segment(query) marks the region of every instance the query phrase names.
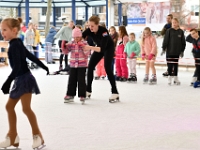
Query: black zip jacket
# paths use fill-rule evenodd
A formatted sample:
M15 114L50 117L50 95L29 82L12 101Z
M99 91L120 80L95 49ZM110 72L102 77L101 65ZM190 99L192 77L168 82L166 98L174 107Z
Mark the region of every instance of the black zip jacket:
M93 32L91 32L89 28L85 30L82 34L83 38L86 38L87 36L91 37L93 41L96 46L101 48L101 52L103 53L106 52L110 53L114 55L114 43L112 39L109 34L107 29L103 27L99 26L99 28L96 34Z
M171 28L167 30L164 38L162 46L163 50L167 49L166 53L169 57L169 55L179 56L181 52L184 52L186 45L186 43L183 30L179 29L175 30L174 28Z

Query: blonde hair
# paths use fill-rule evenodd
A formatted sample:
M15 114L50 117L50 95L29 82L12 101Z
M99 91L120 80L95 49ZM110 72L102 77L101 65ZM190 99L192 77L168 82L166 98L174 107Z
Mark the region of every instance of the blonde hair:
M130 36L134 36L135 38L135 32L134 34L133 32L128 35Z
M112 25L109 29L109 32L111 28L112 29L116 32L116 28L113 26Z
M93 22L97 25L99 25L100 20L101 19L97 16L94 15L90 17L89 20L91 22Z
M18 19L12 18L7 18L3 20L2 23L8 24L7 25L10 29L17 28L19 32L21 29L22 18L16 18Z
M34 24L30 22L28 25L29 28L30 26Z
M144 31L147 31L152 34L152 32L150 28L151 27L145 27L143 31L143 33L144 35ZM143 34L142 37L142 44L144 44L144 41L145 39Z
M179 25L179 20L176 18L171 19L175 21L178 23Z

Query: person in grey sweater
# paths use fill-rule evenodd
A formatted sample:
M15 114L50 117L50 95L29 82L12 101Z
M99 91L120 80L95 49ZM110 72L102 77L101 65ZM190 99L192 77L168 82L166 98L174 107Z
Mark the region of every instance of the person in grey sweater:
M62 63L64 55L63 53L62 55L61 44L63 40L67 42L71 41L72 39L72 30L74 26L74 22L72 21L70 21L67 26L63 26L57 33L54 37L56 39L60 38L59 39L58 43L60 50L61 54L60 55L60 61L59 59L60 63L59 70L62 70L63 68ZM65 69L68 71L67 67L68 68L69 68L68 61L68 55L65 55Z
M24 44L29 51L34 55L34 51L32 46L34 45L35 34L33 30L33 23L29 23L28 26L28 28L25 33L24 40ZM27 62L30 69L38 68L37 67L37 65L32 62L31 63L30 65L29 62L30 62L29 59L27 59Z
M172 70L174 70L174 83L178 85L180 84L180 81L178 79L178 65L179 57L183 58L185 48L186 46L186 42L183 30L179 28L179 22L177 18L174 18L172 21L172 28L168 29L166 32L163 42L162 46L163 50L161 54L162 55L166 52L167 59L168 73L168 84L171 85L172 75Z

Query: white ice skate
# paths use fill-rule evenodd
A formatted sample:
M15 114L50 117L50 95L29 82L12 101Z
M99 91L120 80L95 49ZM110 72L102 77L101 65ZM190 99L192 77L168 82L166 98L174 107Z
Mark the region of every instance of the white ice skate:
M74 96L68 96L67 94L64 98L64 103L74 102Z
M89 98L89 100L91 96L91 92L86 92L86 98Z
M181 84L180 81L179 81L177 76L174 76L174 84L179 85Z
M152 77L149 81L149 84L152 85L157 84L157 79L155 75L152 75Z
M109 97L109 101L110 103L119 102L119 94L112 94L110 98Z
M39 135L34 135L33 138L33 143L32 148L35 150L39 150L43 149L46 145L44 145L44 142Z
M4 141L0 143L0 148L5 148L5 149L11 146L17 147L18 149L20 138L19 140L18 134L16 137L13 145L11 145L10 137L6 137L5 141Z
M191 82L191 86L193 86L193 84L197 81L197 77L193 77Z
M82 102L82 106L85 102L85 97L80 97L80 101Z
M171 85L172 80L172 76L168 76L168 85Z
M148 83L149 79L148 75L145 75L145 78L143 80L143 84L144 84Z

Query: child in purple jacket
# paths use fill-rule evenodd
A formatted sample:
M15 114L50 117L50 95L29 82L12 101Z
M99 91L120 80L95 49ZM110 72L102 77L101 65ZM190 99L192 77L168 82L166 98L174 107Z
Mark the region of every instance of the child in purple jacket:
M86 87L85 76L86 70L88 63L88 57L90 53L90 51L84 51L83 48L86 44L87 46L87 42L82 40L82 33L80 29L79 28L75 28L72 32L72 36L74 39L73 41L66 44L65 43L63 40L62 45L62 50L64 54L69 54L67 53L71 52L70 65L70 73L68 83L68 88L65 98L64 96L65 103L72 102L73 102L74 96L76 95L77 81L78 83L78 97L80 97L80 101L83 103L84 103L86 95Z

